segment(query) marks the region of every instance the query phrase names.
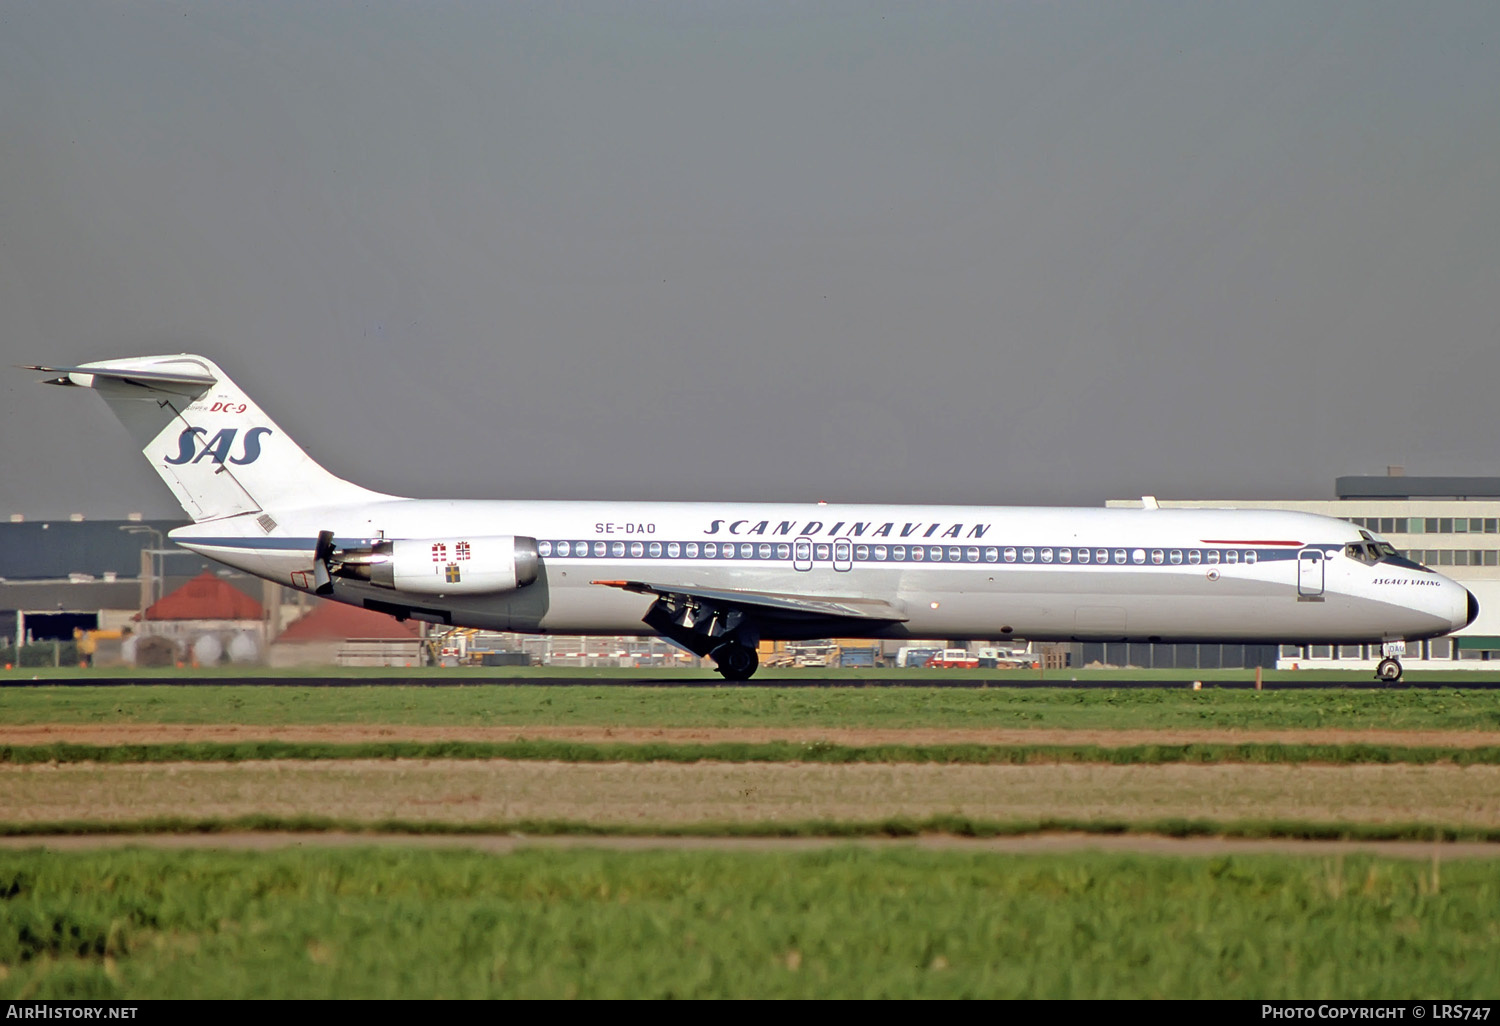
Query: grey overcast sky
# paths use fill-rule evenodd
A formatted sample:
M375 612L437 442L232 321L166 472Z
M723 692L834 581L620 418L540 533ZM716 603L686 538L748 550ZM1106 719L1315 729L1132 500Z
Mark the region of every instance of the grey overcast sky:
M87 392L44 388L13 365L196 350L218 361L296 440L334 472L383 491L420 496L1086 504L1145 493L1178 498L1328 497L1339 473L1500 473L1500 2L1391 2L725 3L99 2L0 0L0 502L0 515L181 515L105 405Z

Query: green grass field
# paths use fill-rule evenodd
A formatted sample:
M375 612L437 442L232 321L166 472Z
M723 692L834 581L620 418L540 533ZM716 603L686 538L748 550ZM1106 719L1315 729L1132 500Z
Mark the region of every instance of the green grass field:
M770 686L694 688L652 687L620 683L569 687L477 684L457 687L384 686L278 687L141 685L0 687L0 723L157 723L485 725L555 725L721 727L1031 727L1089 729L1170 728L1227 729L1314 728L1500 730L1500 691L1433 690L1325 690L1159 689L779 688Z
M1492 998L1500 962L1500 879L1488 862L1244 856L1192 860L1093 853L1023 856L838 847L814 853L624 852L532 849L508 855L408 850L281 850L257 853L192 852L0 853L0 998L710 998L1312 998Z

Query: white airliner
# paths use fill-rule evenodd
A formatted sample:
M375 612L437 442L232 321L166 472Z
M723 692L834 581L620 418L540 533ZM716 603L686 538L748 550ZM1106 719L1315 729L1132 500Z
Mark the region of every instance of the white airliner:
M408 499L370 491L335 476L316 463L210 360L185 353L32 369L60 375L52 384L92 387L108 402L195 523L169 535L189 550L277 583L397 617L501 631L576 634L658 634L714 661L725 678L745 681L755 672L760 640L826 637L1383 644L1380 678L1399 679L1404 642L1451 633L1475 620L1478 602L1462 585L1399 556L1387 542L1338 519L1284 511L1131 509Z

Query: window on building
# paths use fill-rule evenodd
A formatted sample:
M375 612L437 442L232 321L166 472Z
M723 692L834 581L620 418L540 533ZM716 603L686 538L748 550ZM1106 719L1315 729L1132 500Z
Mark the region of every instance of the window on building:
M1424 533L1439 533L1440 522L1438 518L1425 518L1425 524Z
M1452 659L1452 638L1437 638L1428 642L1430 659Z
M1439 550L1439 556L1438 565L1447 566L1454 565L1454 550Z
M1450 517L1448 518L1439 518L1439 533L1450 534L1454 531L1454 519Z

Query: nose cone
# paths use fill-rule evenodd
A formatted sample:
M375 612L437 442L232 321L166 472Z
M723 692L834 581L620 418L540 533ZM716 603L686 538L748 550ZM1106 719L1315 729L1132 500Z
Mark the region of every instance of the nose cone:
M1477 599L1473 593L1465 589L1467 596L1467 617L1463 625L1465 627L1471 625L1477 618L1479 614L1479 604Z

